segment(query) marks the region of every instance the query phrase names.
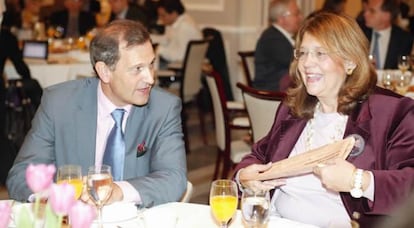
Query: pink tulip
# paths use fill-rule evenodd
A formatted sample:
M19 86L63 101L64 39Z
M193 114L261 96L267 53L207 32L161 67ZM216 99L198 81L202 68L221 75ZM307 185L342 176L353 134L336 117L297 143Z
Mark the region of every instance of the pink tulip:
M0 202L0 228L4 228L8 227L9 222L11 217L12 210L11 206L9 202Z
M72 228L89 228L96 217L96 208L90 205L84 203L80 201L77 201L72 207L69 212L69 218L71 225Z
M27 167L26 172L26 180L28 185L31 190L35 193L41 192L45 190L51 185L53 181L53 177L56 170L55 166L52 164L48 165L42 164L35 165L31 164Z
M69 184L65 183L57 185L58 184L53 184L50 189L49 194L49 200L52 210L58 215L66 215L68 214L70 209L73 205L75 202L75 191L73 186Z

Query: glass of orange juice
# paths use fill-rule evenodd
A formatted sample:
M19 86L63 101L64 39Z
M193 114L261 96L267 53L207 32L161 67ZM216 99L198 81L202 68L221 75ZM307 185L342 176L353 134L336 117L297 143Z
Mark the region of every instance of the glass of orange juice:
M213 181L210 190L210 206L214 216L219 223L221 228L226 228L229 221L233 216L237 209L238 201L238 191L237 186L235 182L231 180L222 179Z
M58 168L57 175L57 184L67 183L73 186L75 190L75 198L78 200L82 192L83 183L82 179L82 175L81 166L77 165L63 165Z

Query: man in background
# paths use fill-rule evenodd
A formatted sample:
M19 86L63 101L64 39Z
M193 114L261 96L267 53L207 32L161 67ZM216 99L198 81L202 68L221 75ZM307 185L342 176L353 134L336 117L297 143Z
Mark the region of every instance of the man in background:
M138 5L130 4L129 5L128 0L109 0L109 1L111 8L111 12L110 21L117 19L128 19L137 21L141 22L144 26L148 27L148 20L147 15L144 8Z
M401 55L408 55L411 53L413 46L413 37L409 32L405 31L395 24L399 14L399 4L398 0L368 0L367 3L364 14L366 29L363 28L365 34L370 41L370 52L373 56L377 69L398 69L398 57Z
M194 20L187 14L186 15L184 6L180 0L160 0L157 10L159 19L161 20L166 27L165 35L159 36L152 36L154 42L159 43L158 52L160 56L160 68L166 68L167 63L176 62L182 62L185 56L187 45L190 40L198 40L203 38L202 34Z
M82 10L84 6L84 0L64 0L65 9L60 11L55 12L51 15L50 22L53 26L60 27L60 29L63 29L63 37L70 38L68 37L76 38L80 36L84 36L87 32L96 26L95 16L90 12L84 11Z
M280 87L281 80L287 80L290 63L293 57L294 38L293 37L298 30L303 18L300 10L295 0L273 0L269 6L269 17L271 24L261 35L256 45L255 54L255 74L253 82L253 86L258 89L262 90L277 91L286 89Z

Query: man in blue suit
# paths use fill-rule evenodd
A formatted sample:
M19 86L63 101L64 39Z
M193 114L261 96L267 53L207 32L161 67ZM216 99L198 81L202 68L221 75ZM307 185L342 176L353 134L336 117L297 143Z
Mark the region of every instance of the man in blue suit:
M127 201L146 207L179 200L186 187L186 160L180 115L181 105L180 99L154 86L154 64L155 56L148 32L139 22L119 19L112 22L106 27L92 40L90 48L91 62L98 77L66 82L45 89L41 104L32 123L32 128L28 134L9 174L7 184L10 197L20 201L27 200L32 193L27 186L25 179L25 169L31 163L39 163L54 164L58 167L65 164L81 164L84 175L89 166L103 164L108 135L115 123L110 114L116 109L124 109L122 129L124 137L124 150L123 179L113 184L113 192L108 202ZM88 201L87 195L83 195L82 200Z
M282 78L287 77L289 69L290 63L293 57L293 50L294 42L293 37L298 30L299 27L303 18L301 13L295 0L274 0L270 3L269 14L269 18L272 24L263 32L256 45L255 54L255 74L253 82L253 87L263 90L277 91L286 89L285 86L280 87Z
M402 29L395 24L399 13L399 8L398 1L392 0L368 0L366 8L364 12L365 24L367 28L362 27L365 34L370 41L370 53L375 53L375 34L378 34L378 52L378 56L374 56L377 69L398 69L398 57L401 55L410 55L413 48L413 36L408 32Z

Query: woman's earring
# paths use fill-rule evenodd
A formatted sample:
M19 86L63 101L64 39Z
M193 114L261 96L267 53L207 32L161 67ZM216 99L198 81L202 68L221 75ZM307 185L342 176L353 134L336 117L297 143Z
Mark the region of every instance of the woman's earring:
M349 77L353 72L354 68L353 68L350 67L346 69L346 73Z
M356 64L354 62L350 61L346 61L345 64L345 66L346 70L345 68L346 73L348 76L352 75L353 72L356 67Z

